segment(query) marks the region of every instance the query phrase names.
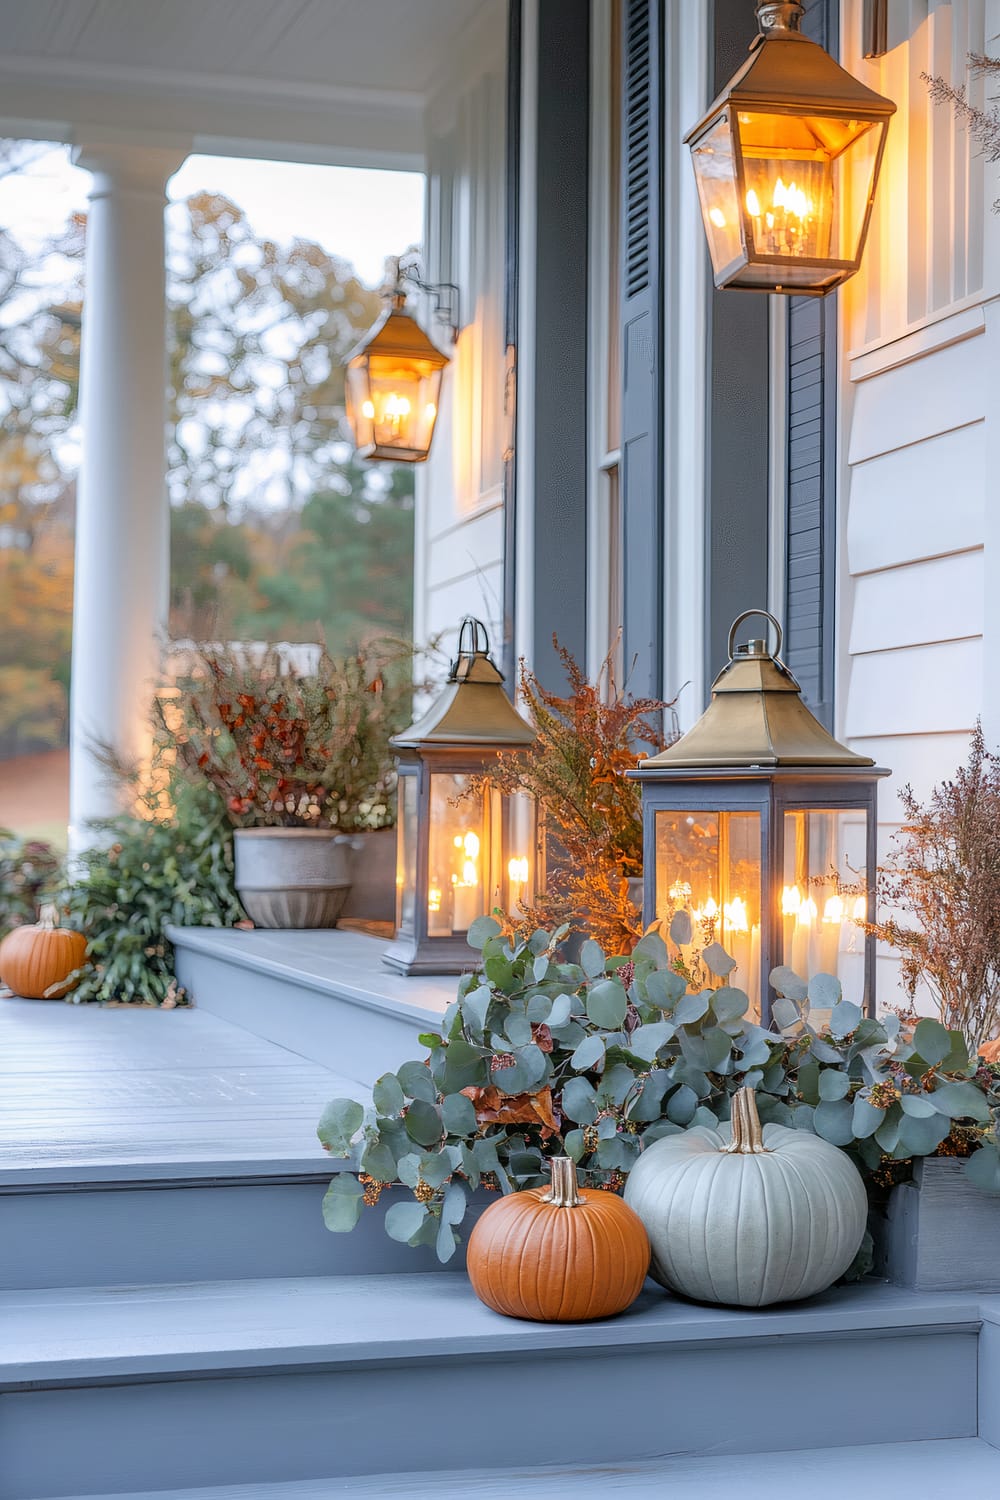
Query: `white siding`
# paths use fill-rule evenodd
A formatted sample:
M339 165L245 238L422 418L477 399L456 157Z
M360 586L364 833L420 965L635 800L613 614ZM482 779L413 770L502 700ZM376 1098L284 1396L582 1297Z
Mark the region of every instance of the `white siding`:
M505 132L505 5L498 0L484 10L481 24L463 37L461 54L449 57L425 120L428 179L426 235L428 280L454 283L459 287L462 327L443 380L440 412L430 460L418 474L416 501L415 635L421 642L444 633L449 637L466 613L476 614L486 622L496 652L502 643L503 455L505 450L503 297L504 293Z
M965 53L990 50L1000 25L1000 0L915 0L890 7L890 52L876 63L859 58L862 0L844 0L841 59L852 72L897 102L864 269L841 294L842 351L839 606L839 730L851 745L894 771L880 793L880 849L902 819L896 789L909 782L920 798L965 760L969 733L980 715L989 734L1000 735L1000 710L989 682L1000 626L1000 524L995 519L989 455L1000 453L1000 332L990 303L1000 290L997 224L988 207L1000 191L997 168L985 162L947 108L930 105L921 70L965 82ZM881 998L892 1000L894 962L879 956ZM970 98L982 94L982 83L972 84Z

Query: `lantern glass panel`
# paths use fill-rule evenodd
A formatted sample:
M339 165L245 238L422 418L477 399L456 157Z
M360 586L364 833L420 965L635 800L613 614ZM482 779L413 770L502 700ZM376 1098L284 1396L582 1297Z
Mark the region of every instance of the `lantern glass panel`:
M787 810L784 815L784 861L780 898L783 962L804 978L820 972L838 975L848 998L859 1000L864 991L865 935L861 924L866 920L868 901L866 882L867 815L863 809L839 810Z
M740 229L740 214L736 172L729 117L723 114L692 147L692 157L701 205L714 271L718 275L743 256Z
M539 879L535 805L532 799L523 794L515 794L507 799L505 813L505 833L503 867L501 871L501 890L498 894L498 904L509 914L519 917L524 907L533 905L538 888Z
M396 916L397 930L411 936L415 929L415 911L417 876L418 804L418 788L416 774L400 774L397 785L398 810L397 815Z
M719 942L738 965L726 982L748 993L753 1016L760 1015L761 864L761 821L758 812L693 811L656 811L655 826L656 918L667 925L676 911L687 911L692 921L692 941L680 949L687 965L697 965L700 952L712 942Z
M434 772L430 781L428 876L428 936L450 936L466 932L473 921L488 911L491 903L491 852L493 829L490 803L481 791L471 791L471 774Z
M442 369L422 359L371 353L352 363L347 370L348 417L351 421L359 450L369 448L410 454L429 450L437 415Z
M738 115L745 231L752 258L781 263L814 260L854 261L858 255L884 124L819 115L739 111Z

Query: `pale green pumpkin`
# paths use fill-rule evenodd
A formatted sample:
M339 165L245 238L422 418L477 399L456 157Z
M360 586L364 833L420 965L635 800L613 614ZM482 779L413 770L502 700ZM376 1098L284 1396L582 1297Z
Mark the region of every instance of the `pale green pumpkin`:
M624 1197L646 1226L652 1249L651 1273L663 1286L700 1301L755 1307L808 1297L828 1288L848 1268L862 1243L867 1219L867 1197L859 1171L842 1151L810 1133L770 1124L761 1129L753 1091L745 1088L733 1097L733 1125L721 1125L718 1131L700 1127L660 1139L645 1150L630 1173Z

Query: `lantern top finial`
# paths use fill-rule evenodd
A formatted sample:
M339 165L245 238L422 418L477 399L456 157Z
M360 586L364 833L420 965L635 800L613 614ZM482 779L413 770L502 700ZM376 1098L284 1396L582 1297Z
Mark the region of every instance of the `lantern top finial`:
M503 675L490 656L489 638L484 623L468 615L460 626L457 655L451 665L445 688L421 719L392 738L391 743L395 749L462 748L509 750L525 749L534 742L536 731L516 710L505 692Z
M778 621L765 610L749 610L735 620L729 635L729 661L713 684L712 699L706 711L690 731L658 755L644 762L640 770L741 768L759 770L798 767L865 770L874 766L874 760L857 754L833 738L802 701L800 686L781 658L782 634ZM752 638L736 646L735 637L739 625L751 615L761 615L774 626L778 642L772 655L763 639Z
M757 19L761 34L766 36L784 32L799 32L801 20L804 13L804 5L797 0L758 0L757 9Z

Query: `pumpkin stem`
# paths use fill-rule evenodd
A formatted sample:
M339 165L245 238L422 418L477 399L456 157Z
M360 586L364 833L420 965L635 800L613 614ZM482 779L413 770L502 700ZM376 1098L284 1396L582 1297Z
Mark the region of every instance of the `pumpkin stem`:
M576 1166L572 1158L564 1155L551 1158L551 1188L543 1201L557 1208L578 1206L584 1201L580 1196L578 1189Z
M762 1128L755 1100L755 1091L748 1087L742 1087L734 1096L732 1101L731 1124L732 1137L731 1143L723 1148L726 1153L735 1154L763 1154L766 1150L763 1141Z
M39 910L39 927L45 931L55 930L59 925L59 910L55 904L47 904L41 906Z

